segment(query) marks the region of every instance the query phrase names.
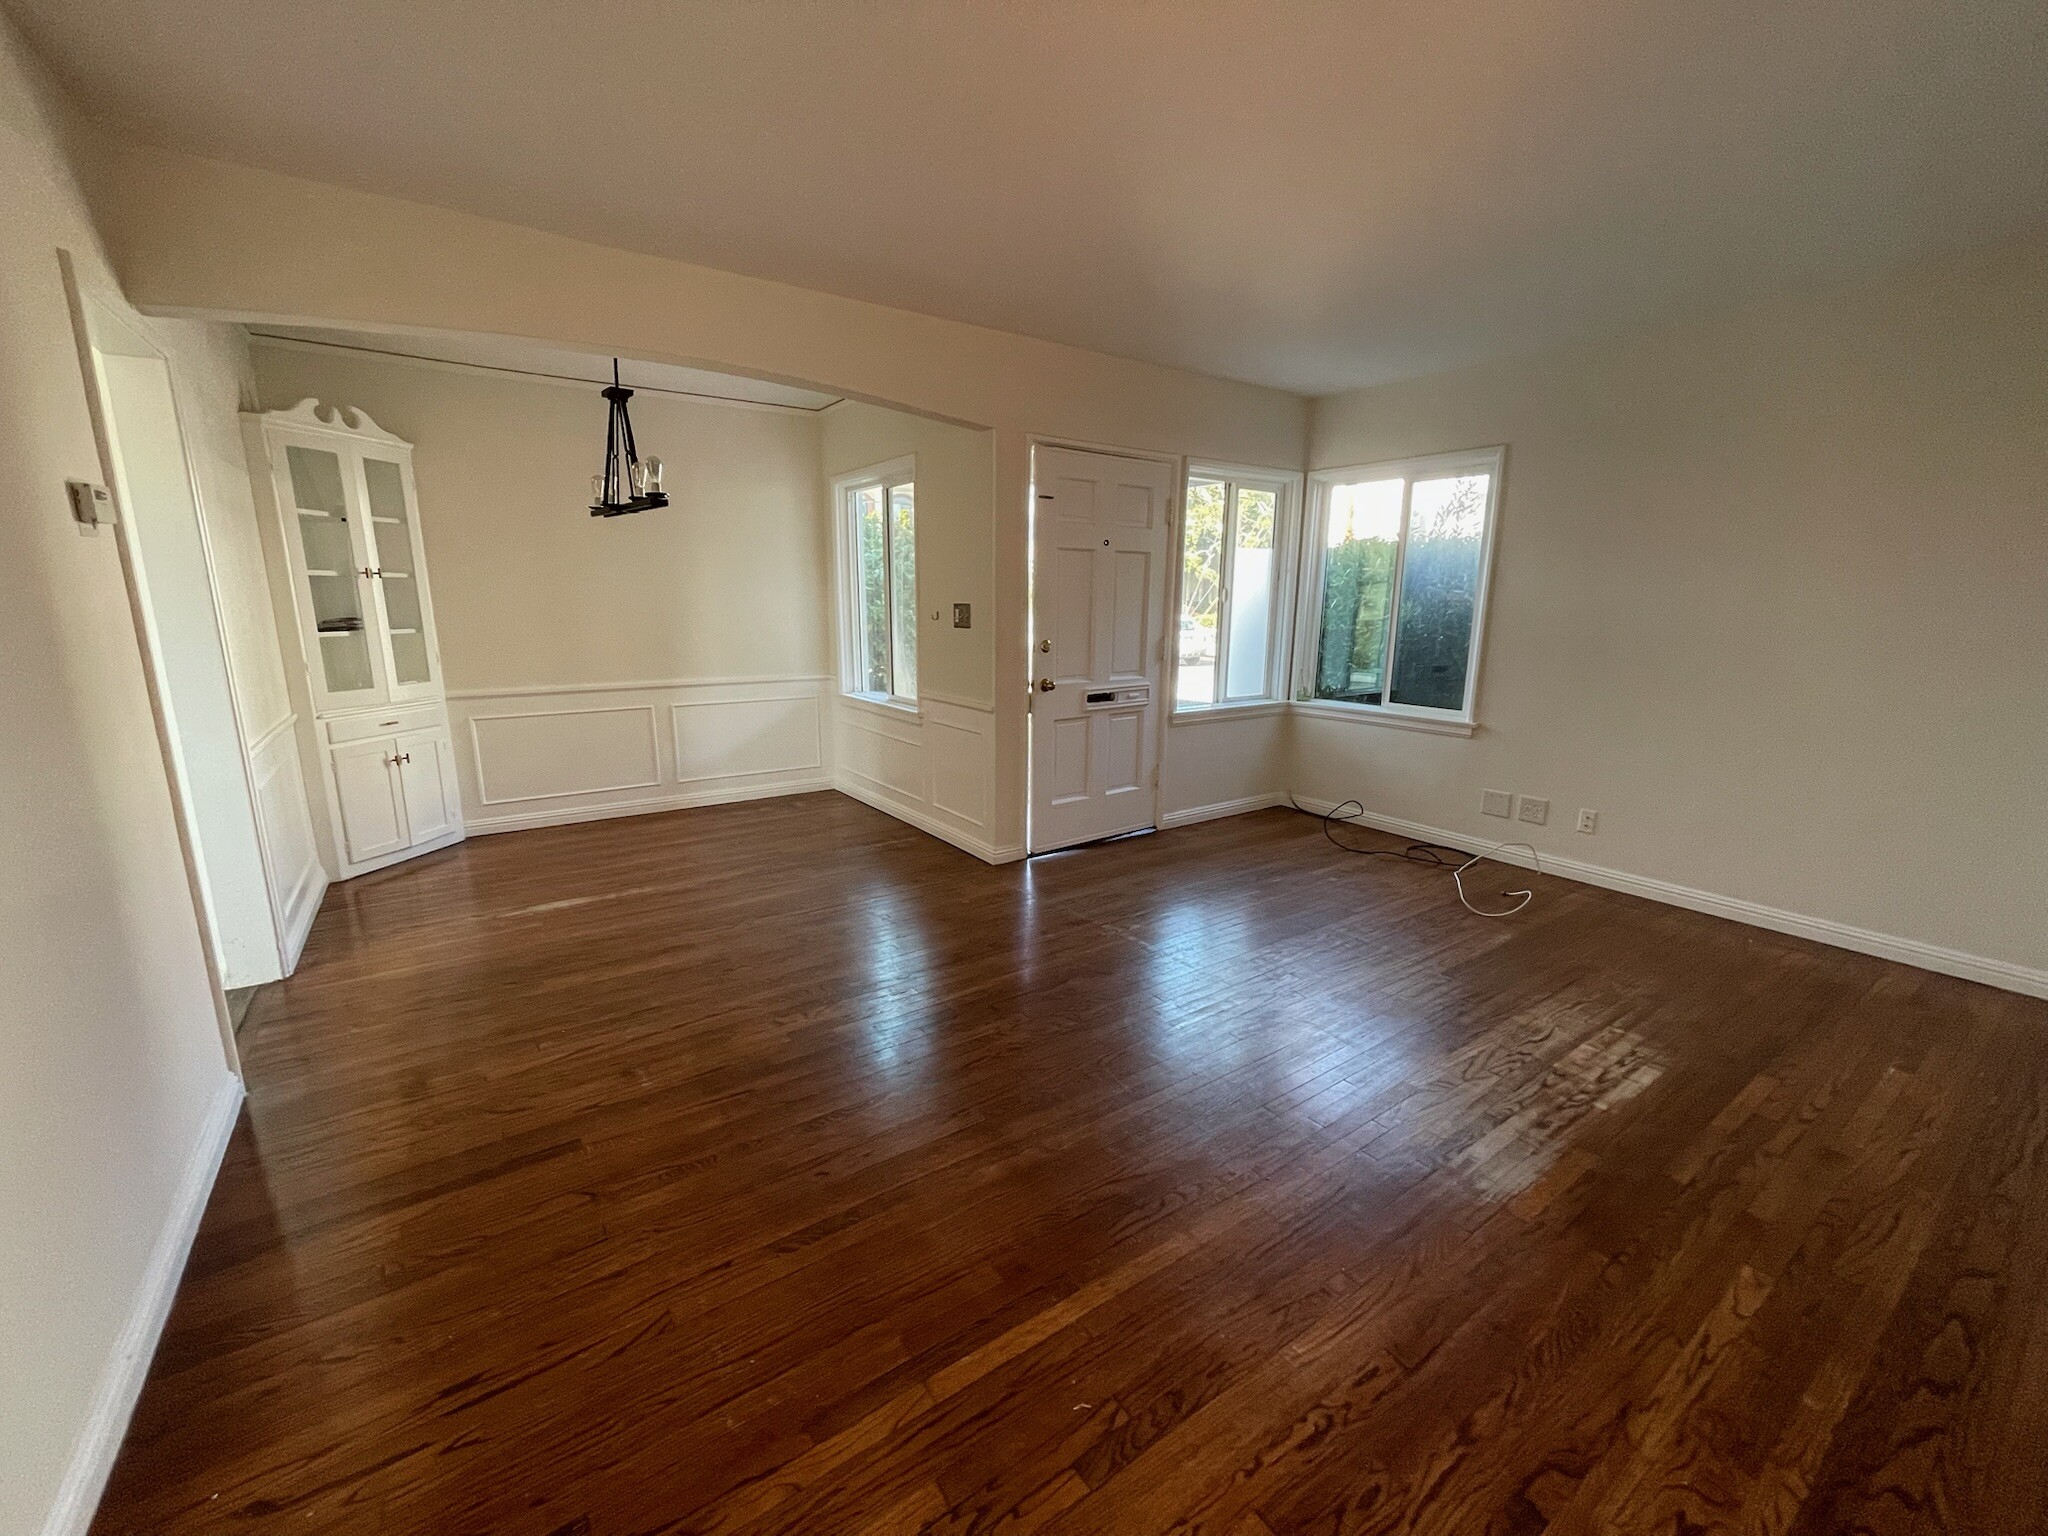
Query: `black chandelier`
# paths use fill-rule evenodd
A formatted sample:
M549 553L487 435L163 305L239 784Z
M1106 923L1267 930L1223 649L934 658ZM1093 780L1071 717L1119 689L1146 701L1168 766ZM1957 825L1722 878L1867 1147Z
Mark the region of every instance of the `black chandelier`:
M592 477L593 503L589 510L593 517L612 517L667 506L670 500L662 490L663 465L660 459L651 456L644 461L638 458L627 403L635 392L619 384L619 362L614 358L614 383L600 391L610 406L603 472Z

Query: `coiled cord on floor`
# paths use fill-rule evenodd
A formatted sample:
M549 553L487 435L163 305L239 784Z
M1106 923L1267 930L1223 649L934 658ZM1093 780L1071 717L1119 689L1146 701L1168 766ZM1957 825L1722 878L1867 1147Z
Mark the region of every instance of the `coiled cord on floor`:
M1464 878L1476 865L1508 848L1527 850L1533 870L1540 874L1540 858L1532 844L1516 841L1500 842L1476 854L1446 845L1422 841L1411 842L1401 849L1377 849L1346 842L1337 836L1335 828L1340 825L1357 825L1365 813L1362 803L1354 799L1342 802L1321 816L1325 838L1343 851L1368 857L1397 859L1451 872L1461 905L1480 917L1503 918L1518 914L1533 901L1533 889L1504 890L1499 893L1503 898L1519 898L1515 905L1500 911L1487 911L1474 905L1465 887ZM1290 801L1299 812L1315 814L1290 795Z

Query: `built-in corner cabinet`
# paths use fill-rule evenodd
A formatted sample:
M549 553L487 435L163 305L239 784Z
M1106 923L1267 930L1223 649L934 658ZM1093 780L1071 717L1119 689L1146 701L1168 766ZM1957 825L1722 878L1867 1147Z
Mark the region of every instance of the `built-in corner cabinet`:
M324 843L331 876L343 879L448 845L464 836L411 460L412 447L355 410L322 407L309 398L288 410L246 414L243 425L257 498L276 534L264 540L308 780L326 786Z

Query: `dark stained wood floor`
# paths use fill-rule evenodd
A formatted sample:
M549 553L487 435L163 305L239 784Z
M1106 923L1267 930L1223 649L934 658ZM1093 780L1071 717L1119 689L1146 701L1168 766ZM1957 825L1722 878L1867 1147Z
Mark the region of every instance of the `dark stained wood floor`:
M336 889L296 977L260 997L241 1041L252 1091L97 1532L582 1533L1149 1533L2040 1532L2048 1467L2048 1005L1552 879L1514 921L1467 917L1441 873L1336 852L1310 817L1272 811L994 870L848 800L820 795L488 838Z

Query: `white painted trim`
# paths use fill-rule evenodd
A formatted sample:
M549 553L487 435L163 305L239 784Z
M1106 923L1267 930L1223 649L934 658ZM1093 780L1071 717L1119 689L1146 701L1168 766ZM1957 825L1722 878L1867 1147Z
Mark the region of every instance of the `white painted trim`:
M656 787L662 782L656 705L595 706L575 709L522 711L467 717L479 803L488 805L616 792L623 790ZM655 777L647 780L520 796L492 795L488 788L477 725L479 721L536 718L556 718L567 715L609 713L633 713L642 711L646 714L650 751L655 761Z
M583 822L650 814L680 809L826 791L836 787L829 777L815 776L806 779L651 797L625 802L529 812L471 820L466 823L469 834L486 835Z
M673 781L679 784L691 784L742 778L760 778L790 772L822 771L824 767L824 742L827 729L826 714L816 694L755 695L738 698L678 700L670 703L670 746L675 772ZM810 761L786 764L777 768L725 771L720 773L684 775L681 770L682 742L679 712L687 709L720 707L749 704L793 704L808 703L815 707L813 748Z
M922 721L923 713L919 702L871 693L842 691L839 696L843 703L873 712L881 716Z
M296 724L298 717L295 711L288 711L281 719L259 732L249 741L248 754L252 762L278 737Z
M919 703L934 702L983 714L994 714L995 706L991 700L976 700L928 689L920 686ZM844 695L860 701L861 695Z
M41 1527L42 1536L85 1536L131 1420L243 1101L243 1083L229 1074L217 1089L189 1153L127 1317L108 1356L52 1506Z
M1294 701L1290 706L1293 712L1305 716L1443 735L1469 737L1476 733L1477 723L1448 716L1403 713L1395 708L1354 704L1330 700Z
M380 427L362 409L341 405L322 405L317 397L305 397L291 407L250 414L265 422L300 430L335 434L354 439L366 439L388 446L409 449L415 445Z
M1290 688L1299 604L1297 592L1305 513L1304 472L1241 465L1190 457L1182 477L1169 560L1169 647L1166 687L1170 696L1169 725L1184 712L1190 718L1221 709L1242 711L1285 706ZM1180 660L1177 639L1184 598L1187 485L1194 478L1223 481L1229 486L1275 491L1274 584L1268 621L1267 687L1259 696L1184 707L1177 700ZM1214 666L1218 688L1227 686L1230 609L1235 600L1231 553L1236 524L1235 494L1225 508L1218 568L1222 581L1218 607L1217 648Z
M1179 726L1214 721L1254 718L1278 715L1288 712L1291 706L1287 701L1269 699L1222 704L1178 708L1171 713L1169 724Z
M898 797L890 788L853 771L841 768L834 789L994 866L1022 860L1026 853L1021 846L1000 848L961 830L931 815L925 807Z
M2048 971L1854 926L1546 853L1541 855L1542 872L1773 931L2030 996L2048 998ZM1381 831L1440 843L1474 852L1494 848L1494 841L1369 811L1353 819ZM1321 816L1334 809L1334 803L1296 796L1295 804ZM1505 850L1490 856L1526 867L1528 860Z
M1283 792L1269 792L1161 814L1159 828L1164 830L1286 805L1289 797Z
M714 687L816 684L832 681L828 674L789 674L632 681L613 683L579 683L450 690L444 696L449 700L532 697L600 693L679 690Z
M447 848L463 841L468 833L466 824L457 826L448 832L432 840L411 844L363 861L348 864L341 878L351 879Z
M286 922L283 936L285 951L285 976L293 975L299 963L312 926L331 882L324 867L316 857L310 863L299 888L292 893L285 910Z
M1340 718L1384 717L1388 723L1426 719L1465 728L1440 734L1470 734L1475 721L1499 522L1505 491L1506 444L1309 471L1308 498L1303 523L1296 618L1297 634L1310 638L1295 648L1293 679L1296 705L1337 703L1313 698L1319 642L1329 494L1332 487L1369 479L1402 479L1400 534L1390 584L1390 621L1385 662L1385 691L1390 696L1399 635L1401 586L1409 542L1411 497L1416 479L1483 470L1490 476L1463 702L1458 711L1421 711L1389 701L1380 705L1343 705L1350 712Z
M343 352L396 364L501 379L508 376L553 386L585 391L599 389L605 381L581 379L506 366L450 361L346 343L314 340L278 335L253 324L250 328L251 345L316 353ZM760 401L636 383L632 388L639 394L657 395L711 406L811 416L848 402L842 397L821 406L805 406L786 402Z

